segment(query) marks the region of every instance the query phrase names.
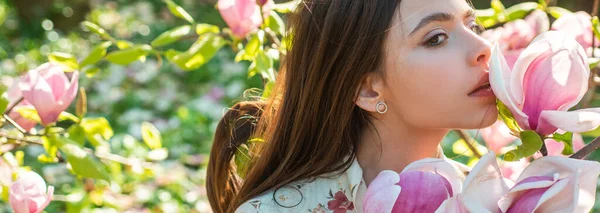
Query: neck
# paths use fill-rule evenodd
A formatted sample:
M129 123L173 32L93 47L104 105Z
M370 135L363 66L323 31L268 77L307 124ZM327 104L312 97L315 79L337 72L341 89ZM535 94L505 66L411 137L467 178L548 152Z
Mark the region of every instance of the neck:
M449 129L432 129L416 128L401 124L391 124L383 120L374 120L374 128L366 128L363 132L357 151L357 159L363 170L363 177L367 185L383 170L392 170L400 173L407 165L415 161L425 158L434 158L438 156L438 146L444 136L448 133Z

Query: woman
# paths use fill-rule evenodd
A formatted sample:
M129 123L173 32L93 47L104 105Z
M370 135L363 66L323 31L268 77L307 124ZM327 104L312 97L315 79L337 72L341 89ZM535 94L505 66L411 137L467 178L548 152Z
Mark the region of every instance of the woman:
M207 182L209 198L215 212L304 212L308 209L313 212L361 212L361 197L369 183L383 170L401 171L408 164L420 159L438 156L439 143L450 129L471 129L489 126L497 120L495 97L489 88L487 66L492 45L479 36L482 28L477 24L470 4L464 0L317 0L303 2L288 21L294 36L278 79L279 84L268 102L240 102L225 115L218 127L210 159ZM231 159L243 144L250 145L254 158L248 172L238 171ZM262 138L266 142L246 142L253 137ZM243 181L236 174L245 174Z

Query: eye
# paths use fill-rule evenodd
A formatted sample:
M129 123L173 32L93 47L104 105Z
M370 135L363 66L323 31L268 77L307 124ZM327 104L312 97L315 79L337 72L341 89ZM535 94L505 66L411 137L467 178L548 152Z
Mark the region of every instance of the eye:
M434 47L440 45L448 39L448 36L444 33L440 33L438 34L437 34L432 37L425 42L424 45L428 47Z
M478 22L473 21L468 25L470 25L470 29L479 35L480 35L486 30L480 25L476 23Z

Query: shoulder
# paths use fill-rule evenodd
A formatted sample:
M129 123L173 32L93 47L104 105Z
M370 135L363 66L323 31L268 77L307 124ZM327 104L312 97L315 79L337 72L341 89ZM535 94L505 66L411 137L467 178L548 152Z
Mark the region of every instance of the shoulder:
M355 160L348 170L340 174L322 176L305 180L296 181L277 189L270 190L242 204L236 211L236 213L279 212L295 212L324 213L333 211L336 212L345 212L350 213L355 212L355 199L359 190L366 188L362 179L362 171L357 162Z
M323 177L312 180L306 180L295 182L274 190L270 190L242 204L236 211L236 213L278 212L327 212L341 208L345 208L348 210L354 210L354 205L351 198L352 194L352 189L348 182L343 180L345 178L332 178Z

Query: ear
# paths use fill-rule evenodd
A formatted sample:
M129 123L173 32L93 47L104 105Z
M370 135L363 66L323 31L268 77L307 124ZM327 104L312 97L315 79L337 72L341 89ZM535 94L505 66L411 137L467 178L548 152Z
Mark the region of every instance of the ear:
M356 105L365 110L371 112L376 112L376 106L379 101L384 101L383 96L385 85L382 77L379 73L372 72L367 74L367 75L361 83L357 93Z

